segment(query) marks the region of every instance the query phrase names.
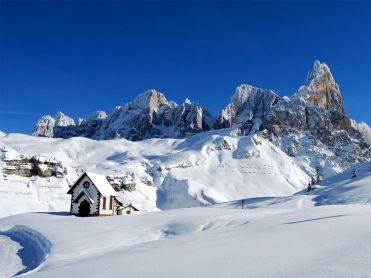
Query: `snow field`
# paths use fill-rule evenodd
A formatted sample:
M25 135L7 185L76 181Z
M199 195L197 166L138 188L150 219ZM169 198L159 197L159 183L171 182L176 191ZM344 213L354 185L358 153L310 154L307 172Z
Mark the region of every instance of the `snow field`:
M366 277L370 271L371 247L369 236L371 229L371 206L355 205L345 206L325 206L302 209L282 208L239 209L199 208L179 209L125 217L100 217L82 218L61 214L47 214L37 213L12 216L0 220L0 229L19 223L42 233L52 244L51 251L45 263L38 271L30 273L28 277L77 277L100 277L108 275L115 277L129 276L142 277L229 277L246 274L250 277Z

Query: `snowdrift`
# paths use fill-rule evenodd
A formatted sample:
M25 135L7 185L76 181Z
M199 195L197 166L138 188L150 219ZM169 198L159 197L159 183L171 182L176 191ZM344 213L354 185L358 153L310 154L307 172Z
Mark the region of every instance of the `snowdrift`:
M5 277L15 276L28 273L37 270L45 260L51 249L51 243L40 233L27 227L19 225L16 225L9 229L4 231L0 231L0 248L1 252L0 265L0 273Z

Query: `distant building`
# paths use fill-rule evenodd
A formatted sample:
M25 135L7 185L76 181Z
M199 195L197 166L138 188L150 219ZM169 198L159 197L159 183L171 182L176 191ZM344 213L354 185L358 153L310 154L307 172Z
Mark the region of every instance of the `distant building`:
M119 201L117 199L118 194L112 187L104 175L102 175L86 171L78 179L68 191L67 194L71 194L71 202L70 213L74 215L85 216L93 216L114 215L121 214L125 210L126 214L125 206ZM130 213L131 209L129 209Z
M130 204L122 206L123 207L118 208L117 213L118 215L127 214L132 214L137 211L140 211L130 203Z

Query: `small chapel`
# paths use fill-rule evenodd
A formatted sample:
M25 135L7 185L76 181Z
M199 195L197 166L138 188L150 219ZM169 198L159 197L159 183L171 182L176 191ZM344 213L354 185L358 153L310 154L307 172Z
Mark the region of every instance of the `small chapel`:
M118 194L113 188L104 175L102 175L88 171L87 171L82 174L68 191L67 194L71 194L71 201L70 214L81 216L102 216L128 214L138 210L131 205L125 206L117 199Z

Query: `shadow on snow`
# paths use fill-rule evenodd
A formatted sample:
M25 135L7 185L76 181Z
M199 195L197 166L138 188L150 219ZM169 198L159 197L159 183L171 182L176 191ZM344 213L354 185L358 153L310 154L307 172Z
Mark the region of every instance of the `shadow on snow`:
M51 249L51 243L43 235L36 231L24 226L17 225L5 231L0 231L0 235L9 237L13 241L17 242L22 248L18 250L16 255L19 256L25 268L16 273L14 276L20 275L36 269L38 267L44 262Z

